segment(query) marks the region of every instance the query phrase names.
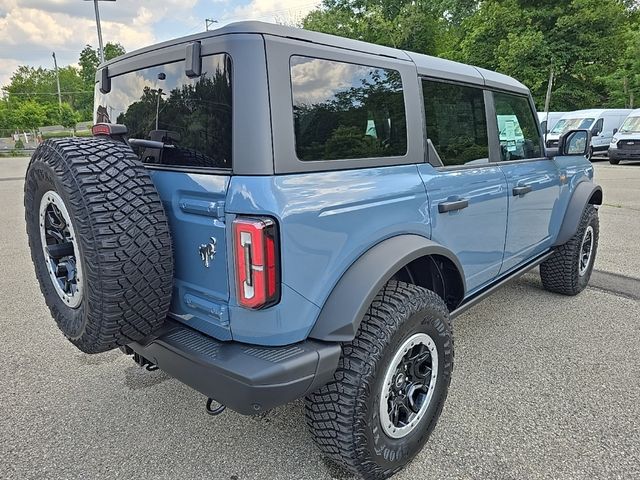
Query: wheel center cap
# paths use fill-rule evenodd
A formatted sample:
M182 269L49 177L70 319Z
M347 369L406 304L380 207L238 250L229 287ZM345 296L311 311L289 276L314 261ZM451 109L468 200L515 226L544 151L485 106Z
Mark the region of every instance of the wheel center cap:
M403 373L399 373L396 377L394 384L396 388L397 389L401 389L404 385L406 381L406 377Z

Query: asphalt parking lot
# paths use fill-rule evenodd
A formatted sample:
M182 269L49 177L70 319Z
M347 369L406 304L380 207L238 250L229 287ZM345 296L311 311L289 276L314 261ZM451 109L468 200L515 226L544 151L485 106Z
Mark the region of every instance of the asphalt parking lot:
M512 283L456 320L456 366L447 405L426 449L396 478L401 479L640 478L640 164L610 165L606 162L595 162L596 180L604 186L605 204L600 210L601 239L592 286L577 297L567 298L543 291L536 271ZM27 248L22 201L23 178L27 160L0 158L0 257L4 272L0 277L0 478L41 478L294 479L350 479L349 475L323 462L306 432L301 402L278 408L263 418L247 418L229 411L216 419L206 415L204 397L161 372L146 373L118 351L92 356L81 354L58 332L40 295Z

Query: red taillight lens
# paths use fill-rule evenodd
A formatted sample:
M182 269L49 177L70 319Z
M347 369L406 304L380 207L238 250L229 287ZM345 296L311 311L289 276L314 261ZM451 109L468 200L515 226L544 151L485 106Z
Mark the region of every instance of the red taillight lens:
M235 269L237 296L239 305L247 308L258 309L272 305L279 300L280 290L279 286L278 243L277 227L275 221L269 218L248 218L238 217L233 223L234 248L235 252Z
M100 123L93 125L91 129L93 137L94 136L98 136L103 135L110 136L111 134L111 130L109 125L104 123Z

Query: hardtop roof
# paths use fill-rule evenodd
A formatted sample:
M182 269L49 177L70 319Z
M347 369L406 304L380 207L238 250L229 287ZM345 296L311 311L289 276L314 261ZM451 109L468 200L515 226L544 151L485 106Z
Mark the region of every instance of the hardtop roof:
M633 110L629 109L584 109L565 113L562 118L565 119L588 118L595 118L600 116L604 113L608 113L621 115L625 115L629 114Z
M420 75L448 79L495 88L513 91L524 94L529 94L529 89L521 83L509 76L480 68L440 58L346 38L292 27L256 21L242 21L228 24L217 29L178 38L156 44L133 51L104 63L100 67L111 65L127 59L167 47L224 35L235 34L261 34L293 39L376 55L414 62Z

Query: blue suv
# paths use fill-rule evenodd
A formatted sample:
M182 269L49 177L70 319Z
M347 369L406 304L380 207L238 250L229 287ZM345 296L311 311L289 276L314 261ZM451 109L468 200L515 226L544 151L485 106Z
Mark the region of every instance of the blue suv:
M401 469L424 445L444 406L453 367L452 319L508 281L539 265L544 288L566 295L577 295L589 282L598 244L598 207L602 202L602 189L593 182L593 169L586 157L591 133L582 129L565 133L556 149L545 149L530 90L508 76L451 61L312 32L255 22L245 22L135 51L101 65L96 80L93 138L48 140L38 147L30 162L25 185L25 211L32 258L43 295L59 328L78 349L93 354L119 347L150 371L159 368L207 396L207 412L217 415L227 406L243 414L257 414L304 396L307 423L321 452L364 478L386 478Z

